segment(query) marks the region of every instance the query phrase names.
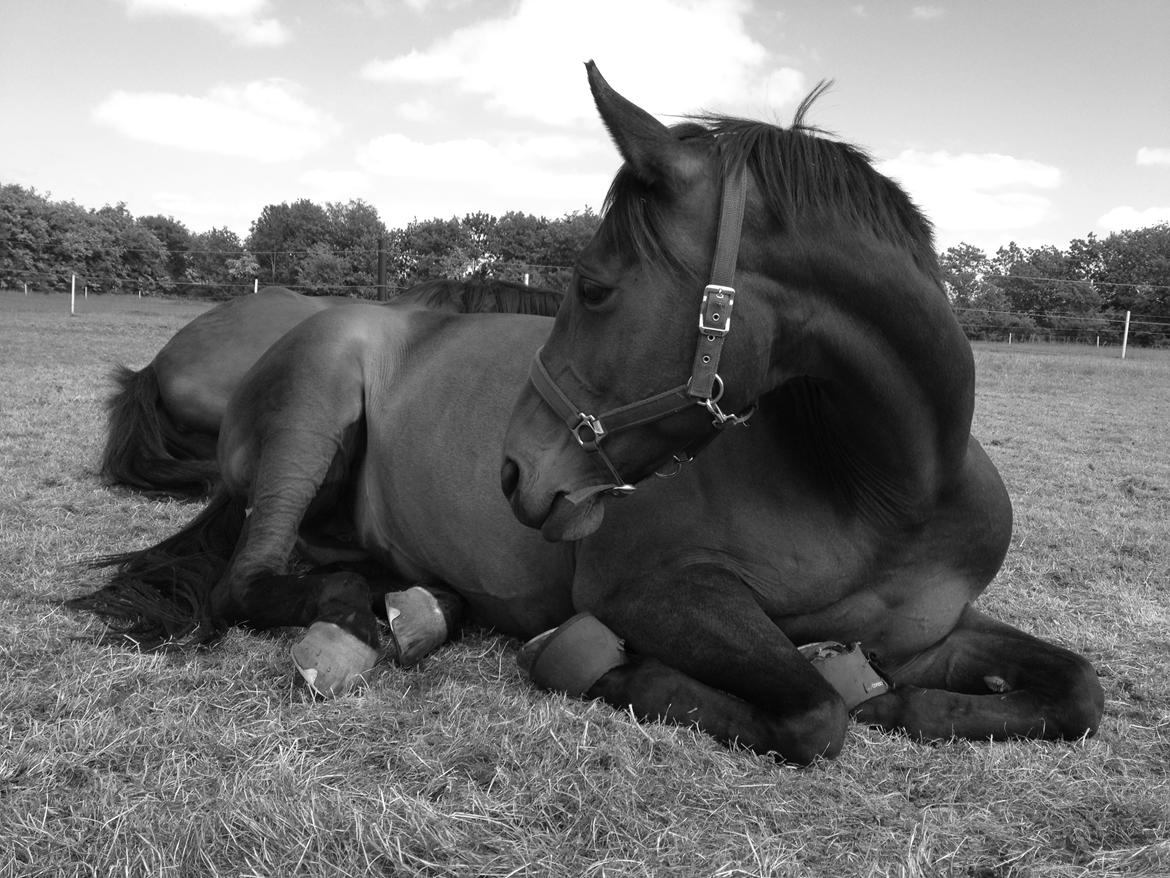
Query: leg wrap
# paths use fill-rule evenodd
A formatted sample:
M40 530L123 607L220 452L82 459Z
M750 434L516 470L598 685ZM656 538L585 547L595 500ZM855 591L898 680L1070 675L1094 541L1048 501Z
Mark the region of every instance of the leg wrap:
M581 613L574 616L557 628L543 634L529 642L533 649L521 652L520 660L522 665L531 662L527 669L533 681L540 687L562 692L577 697L584 696L599 679L612 669L626 663L627 659L622 641L607 627L591 614Z

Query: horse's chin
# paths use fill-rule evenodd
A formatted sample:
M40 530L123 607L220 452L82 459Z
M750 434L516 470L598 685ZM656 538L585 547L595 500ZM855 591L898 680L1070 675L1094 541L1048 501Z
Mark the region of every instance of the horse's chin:
M591 497L579 504L570 503L563 493L556 497L550 513L541 526L542 537L551 542L572 541L580 540L590 535L600 527L605 513L604 502L598 497Z

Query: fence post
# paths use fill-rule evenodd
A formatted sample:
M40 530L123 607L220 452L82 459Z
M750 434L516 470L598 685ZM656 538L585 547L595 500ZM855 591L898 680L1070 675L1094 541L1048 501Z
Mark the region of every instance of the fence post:
M76 274L71 274L71 305L70 310L71 316L75 314L75 298Z
M379 236L377 250L377 275L376 292L378 301L386 301L388 297L387 292L387 267L385 247L385 239Z
M1124 328L1121 354L1121 358L1125 359L1127 347L1128 335L1130 323L1131 312L1127 310L1125 318L1125 323Z
M258 292L258 278L254 278L254 289L253 294L257 294Z

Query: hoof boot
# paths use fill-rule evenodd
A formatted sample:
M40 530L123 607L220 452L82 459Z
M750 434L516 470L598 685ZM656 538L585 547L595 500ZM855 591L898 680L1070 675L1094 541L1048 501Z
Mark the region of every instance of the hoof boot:
M415 586L405 591L387 593L385 600L391 645L391 654L401 667L412 667L447 641L451 634L451 627L440 602L429 589L419 586Z
M345 694L368 679L378 660L378 653L363 641L333 623L319 621L312 624L305 635L291 650L292 659L299 673L314 693L327 698Z

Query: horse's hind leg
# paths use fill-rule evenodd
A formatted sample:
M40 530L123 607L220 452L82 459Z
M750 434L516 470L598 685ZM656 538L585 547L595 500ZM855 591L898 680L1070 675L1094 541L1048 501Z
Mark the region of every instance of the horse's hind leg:
M292 626L308 627L306 634L292 647L291 654L298 671L315 693L326 696L342 694L370 675L378 661L383 644L376 609L383 604L396 615L389 623L390 655L402 666L411 666L446 641L457 630L463 611L462 600L452 591L438 584L419 584L405 591L390 591L381 576L377 586L355 571L340 571L258 577L251 582L245 611L248 627L259 629Z
M339 572L260 576L251 580L246 591L246 605L238 605L248 627L259 629L292 626L306 627L308 631L292 648L291 654L296 667L311 689L319 694L331 696L346 692L372 672L379 659L380 641L377 619L373 610L371 589L366 579L356 572Z
M924 739L945 739L955 736L972 739L1017 738L1073 739L1096 732L1103 712L1103 693L1092 665L1081 656L999 622L968 606L953 631L942 641L889 673L894 684L893 690L860 706L855 713L856 719Z

